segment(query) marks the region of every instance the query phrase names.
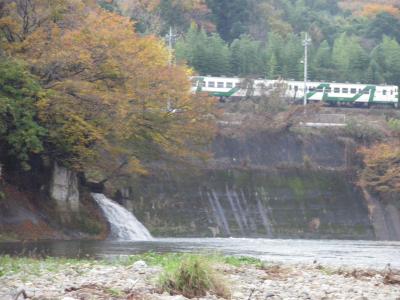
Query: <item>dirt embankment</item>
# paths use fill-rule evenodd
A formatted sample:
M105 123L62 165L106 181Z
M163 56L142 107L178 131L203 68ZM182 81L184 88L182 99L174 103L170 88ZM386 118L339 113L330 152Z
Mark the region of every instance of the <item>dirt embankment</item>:
M103 239L108 235L108 228L105 220L101 212L95 204L87 191L82 190L79 213L72 215L70 219L66 220L61 219L56 205L49 197L45 187L38 190L33 188L31 189L12 184L6 181L3 176L0 186L0 241L25 240L61 239L80 238Z

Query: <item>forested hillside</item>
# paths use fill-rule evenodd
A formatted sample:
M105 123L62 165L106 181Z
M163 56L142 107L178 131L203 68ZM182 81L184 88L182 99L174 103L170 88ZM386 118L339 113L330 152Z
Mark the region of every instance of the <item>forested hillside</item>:
M166 35L171 25L176 35L176 55L178 62L186 62L201 74L251 76L274 78L302 79L302 61L303 55L302 40L304 32L308 32L312 38L310 74L311 79L322 80L400 84L400 1L374 1L299 0L129 0L103 0L99 3L107 9L115 11L128 16L135 20L137 29L144 34Z

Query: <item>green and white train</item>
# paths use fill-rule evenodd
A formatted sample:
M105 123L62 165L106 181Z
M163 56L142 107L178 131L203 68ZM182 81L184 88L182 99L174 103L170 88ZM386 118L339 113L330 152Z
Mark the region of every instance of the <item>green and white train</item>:
M234 77L191 76L192 86L192 92L206 92L223 100L234 97L258 97L266 95L279 88L283 89L283 95L295 102L301 102L304 98L304 82L299 81L285 80L246 79ZM380 105L391 106L397 108L399 107L399 100L398 87L393 85L355 84L347 83L325 82L307 82L307 102L323 102L332 105L338 105L345 104L353 106L364 106L369 107L375 105Z

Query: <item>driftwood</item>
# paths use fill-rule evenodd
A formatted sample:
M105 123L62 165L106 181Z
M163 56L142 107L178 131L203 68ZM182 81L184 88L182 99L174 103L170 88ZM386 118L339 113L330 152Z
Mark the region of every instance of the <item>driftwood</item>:
M253 294L255 290L254 287L251 291L250 296L249 294L248 300L251 300Z
M20 299L21 294L23 298L21 299L27 299L28 297L24 289L21 288L17 290L15 295L11 298L14 300L16 300Z

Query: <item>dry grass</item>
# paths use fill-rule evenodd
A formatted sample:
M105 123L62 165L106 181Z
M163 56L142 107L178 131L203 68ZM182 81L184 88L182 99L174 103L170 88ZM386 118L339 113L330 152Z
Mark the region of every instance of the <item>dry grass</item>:
M179 264L174 263L170 265L165 266L165 270L160 279L161 290L169 292L171 294L180 294L188 298L202 297L209 293L216 295L223 298L230 298L230 292L221 274L217 273L217 271L211 267L210 261L207 260L206 257L197 255L185 255Z

